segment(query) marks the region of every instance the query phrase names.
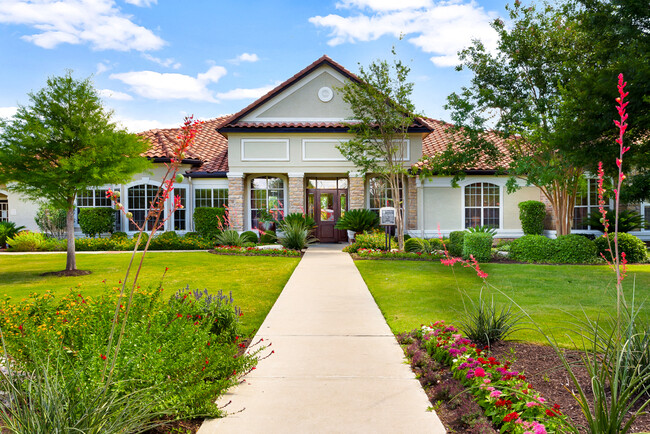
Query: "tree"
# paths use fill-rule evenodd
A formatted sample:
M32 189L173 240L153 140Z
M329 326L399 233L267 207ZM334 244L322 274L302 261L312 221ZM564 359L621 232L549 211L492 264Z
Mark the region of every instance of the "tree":
M69 71L65 76L48 78L46 87L37 92L29 94L30 102L29 106L20 106L13 120L0 122L0 183L7 183L9 189L22 193L34 200L45 199L59 208L66 210L67 250L66 273L76 271L74 228L75 197L84 190L110 183L126 182L132 174L144 170L149 164L141 155L148 146L139 137L117 128L110 120L111 114L103 108L100 98L89 79L75 80Z
M348 81L342 89L343 100L348 103L353 113L352 121L348 123L349 131L355 138L336 146L344 156L367 174L377 175L385 181L390 189L396 211L396 224L399 250L404 250L404 216L402 198L400 194L400 186L405 186L407 173L404 165L409 127L415 122L414 107L410 99L414 83L406 82L410 69L395 57L392 65L385 61L375 61L369 65L367 69L361 66L358 75L359 81Z
M463 138L456 143L450 143L448 149L439 155L423 158L430 161L423 171L424 175L441 174L454 175L454 182L464 176L464 171L475 167L478 161L490 164L499 172L510 175L508 193L518 189L516 178L526 179L527 185L537 186L552 205L557 235L570 233L575 197L583 171L582 167L558 152L558 143L562 135L558 133L556 123L563 110L562 89L578 71L583 41L577 34L571 20L548 6L540 12L533 7L523 7L518 0L513 6L507 6L512 24L507 26L500 18L491 24L500 37L496 54L490 53L480 41L474 41L473 45L460 53L461 64L457 70L468 69L474 73L470 87L464 87L461 93L449 95L446 108L452 110L452 119L456 126L453 130ZM503 151L496 144L505 140L511 162L503 164Z
M650 11L647 0L568 0L563 13L571 18L583 40L582 68L565 87L563 95L564 104L563 114L558 123L558 130L565 135L559 142L560 151L595 175L599 161L604 162L607 175L616 178L618 171L615 161L609 157L618 152L616 141L617 133L612 126L612 120L617 114L610 88L620 73L624 74L630 94L628 110L635 115L629 120L627 141L634 144L626 155L625 162L629 188L623 190L623 201L640 201L650 198L650 96Z

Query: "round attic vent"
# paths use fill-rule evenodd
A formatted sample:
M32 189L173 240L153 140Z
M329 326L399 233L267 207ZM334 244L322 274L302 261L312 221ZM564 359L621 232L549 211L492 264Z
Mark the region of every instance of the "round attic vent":
M333 97L334 93L332 89L328 87L323 87L319 89L318 94L319 99L323 102L329 102Z

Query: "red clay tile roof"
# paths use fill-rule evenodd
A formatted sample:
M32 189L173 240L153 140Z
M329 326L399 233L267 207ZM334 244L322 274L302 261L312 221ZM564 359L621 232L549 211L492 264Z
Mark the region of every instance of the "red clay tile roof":
M203 123L192 147L187 153L186 158L200 160L202 164L189 170L190 173L199 172L211 173L228 171L228 152L227 139L216 131L218 130L230 116L224 116L207 121ZM173 128L171 129L156 129L143 132L138 134L150 140L150 149L143 155L150 158L167 158L171 157L174 146L176 146L178 138L181 132L181 128Z
M464 138L460 132L446 131L454 125L445 122L429 118L423 118L423 121L434 130L423 139L423 155L429 156L433 156L446 150L449 143L454 143ZM501 151L502 156L497 163L499 166L506 167L512 162L505 140L493 132L488 132L487 139L494 142ZM467 168L467 170L495 170L494 164L489 163L486 158L480 158L475 167ZM420 162L413 165L413 168L420 168L424 165Z

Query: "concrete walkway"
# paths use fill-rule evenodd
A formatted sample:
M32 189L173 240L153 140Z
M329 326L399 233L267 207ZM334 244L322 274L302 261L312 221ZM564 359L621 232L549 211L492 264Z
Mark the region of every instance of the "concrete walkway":
M254 433L445 433L444 428L435 413L426 411L429 404L425 394L404 360L403 354L349 255L341 252L341 245L322 245L309 248L261 327L255 340L261 338L272 343L275 354L261 362L242 385L230 391L221 402L233 401L226 409L232 414L222 419L206 421L197 433L204 434L237 432Z

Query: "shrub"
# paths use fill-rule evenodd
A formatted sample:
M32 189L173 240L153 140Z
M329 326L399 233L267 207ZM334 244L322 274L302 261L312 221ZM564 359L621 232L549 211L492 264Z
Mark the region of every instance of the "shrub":
M265 231L260 237L260 244L272 244L277 242L277 238L275 232L270 230L269 231Z
M618 233L626 233L636 229L645 227L645 223L643 217L637 211L624 209L619 211ZM587 219L582 223L590 226L592 229L604 232L604 226L601 221L602 215L599 210L594 210L589 215ZM606 217L610 224L610 228L612 231L615 220L615 211L610 209L606 210Z
M544 228L544 220L546 216L546 205L540 201L530 200L529 201L525 201L518 204L520 212L519 216L524 234L527 235L542 235Z
M216 240L217 244L227 246L235 246L240 247L242 244L242 240L239 234L236 230L227 229L220 233L216 236Z
M386 250L386 241L385 234L378 231L368 232L362 234L358 234L355 238L355 245L357 250L362 249L371 249ZM393 237L392 244L397 245L395 240Z
M112 232L115 225L115 211L110 208L83 208L79 210L78 220L82 233L90 237L94 237L103 233Z
M438 239L432 239L428 240L420 238L410 238L404 241L404 250L407 252L429 254L442 249L442 241Z
M46 238L42 245L40 246L39 250L44 251L65 251L67 248L67 239L60 240L55 238Z
M626 256L626 260L630 263L636 263L645 262L647 259L646 245L640 239L632 235L625 233L618 233L619 253L619 257L621 252L625 252ZM608 251L609 247L608 240L604 237L600 237L595 240L599 255L602 254L608 261L612 261L613 254ZM609 233L608 235L612 248L614 248L614 233Z
M145 389L152 398L152 411L168 412L167 416L175 418L191 418L199 415L216 416L221 413L214 400L241 377L255 362L254 355L238 354L241 349L239 338L239 310L230 296L185 288L167 299L162 297L164 293L160 287L135 291L131 311L116 364L113 378L118 384L110 392L121 398ZM0 320L9 353L14 356L17 368L23 372L31 372L37 365L40 357L65 351L69 363L64 366L71 379L77 375L84 380L74 383L76 391L92 393L100 385L106 345L115 306L115 296L113 292L86 299L79 291L60 298L48 293L33 296L21 303L0 302L0 309L5 313ZM55 312L65 312L65 321ZM101 429L91 432L106 432Z
M194 209L193 219L196 232L200 234L201 236L209 238L215 238L222 231L218 228L222 225L225 227L224 220L225 208L207 207L203 207Z
M463 251L464 237L467 232L463 231L452 231L449 236L449 240L448 251L451 256L458 257L462 256Z
M132 250L135 244L135 240L123 240L127 242L116 241L109 238L81 238L79 239L75 239L75 247L77 251L98 251L121 250ZM140 250L144 248L144 244L141 240Z
M297 220L287 222L286 220L282 225L282 235L278 237L278 240L284 248L294 250L303 250L310 244L316 241L316 237L310 236L310 231L305 226L304 222Z
M21 252L30 251L37 251L41 250L46 239L44 235L41 233L32 232L28 231L24 231L19 233L12 238L7 238L7 243L9 246L10 250L15 251Z
M197 232L186 232L183 238L188 239L195 239L202 238L202 236Z
M374 229L379 224L379 216L374 212L367 209L353 209L345 212L345 213L336 223L335 228L341 230L348 230L353 231L356 233L360 233Z
M37 212L35 219L35 221L42 233L46 234L46 235L60 239L65 236L66 226L66 210L59 209L50 204L45 203L41 203Z
M113 240L124 240L128 239L128 234L125 232L120 231L118 232L114 232L110 235L110 239Z
M587 238L576 234L569 234L557 237L553 242L555 245L555 252L551 262L562 263L585 263L594 262L597 257L597 248L595 243Z
M509 257L517 261L530 262L552 262L554 255L554 245L551 239L541 235L526 235L513 241L510 247Z
M488 262L491 258L491 249L493 240L493 236L489 233L485 232L469 232L464 235L463 252L463 259L469 259L471 254L478 262Z
M252 231L246 231L239 235L243 243L252 243L254 244L258 242L258 236L256 232Z
M257 244L254 242L244 242L241 247L246 248L252 248L256 247Z
M152 250L177 250L181 239L175 231L167 231L160 233L151 239L151 242L149 248Z
M6 242L7 238L12 238L16 236L20 232L25 229L24 226L17 227L14 222L10 222L2 221L0 224L0 248L4 248L6 246Z

